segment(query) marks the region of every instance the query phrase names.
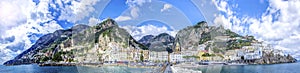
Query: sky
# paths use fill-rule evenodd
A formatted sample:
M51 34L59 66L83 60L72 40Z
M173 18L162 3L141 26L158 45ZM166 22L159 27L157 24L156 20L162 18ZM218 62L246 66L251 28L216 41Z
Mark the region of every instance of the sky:
M46 34L51 33L59 29L67 29L78 24L83 24L92 26L108 18L114 19L120 27L125 29L137 40L146 35L157 35L160 33L168 33L173 36L181 29L195 24L201 21L207 21L209 25L213 26L216 25L222 25L227 29L229 29L241 35L252 35L259 40L265 43L272 44L274 48L283 50L295 57L300 57L300 32L300 10L300 0L210 0L135 0L0 0L0 7L0 64L14 57L28 48L35 43L38 38Z

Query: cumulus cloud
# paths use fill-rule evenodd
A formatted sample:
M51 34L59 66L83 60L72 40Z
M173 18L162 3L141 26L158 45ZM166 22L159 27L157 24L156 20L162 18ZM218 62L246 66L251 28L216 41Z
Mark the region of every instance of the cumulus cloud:
M151 2L151 0L127 0L126 3L128 6L133 7L137 6L141 6L145 3L147 2Z
M130 13L133 18L137 18L139 15L139 8L137 7L131 7L131 9Z
M101 21L101 20L93 17L89 19L89 21L88 25L92 26L97 24L98 23L102 22Z
M123 25L129 25L136 26L142 23L147 21L156 20L164 23L174 27L177 30L184 28L185 26L189 26L193 25L186 15L183 13L177 8L171 7L173 8L168 9L168 12L161 12L162 6L163 8L165 4L168 4L162 1L153 0L155 1L147 1L140 4L134 3L129 3L127 2L127 4L129 7L128 9L124 10L120 16L116 18L115 18L118 23L118 24ZM181 21L179 22L173 22L175 21ZM132 1L133 0L128 0L128 1ZM132 5L133 4L135 5Z
M1 45L0 50L1 50L0 54L3 55L7 55L7 57L2 57L2 61L0 61L1 62L3 62L3 60L7 60L7 58L12 58L12 56L14 56L19 53L21 53L17 51L23 51L24 49L23 47L16 50L10 50L13 49L17 49L15 48L8 48L8 46L21 46L18 44L25 44L24 47L29 48L27 47L31 45L30 38L27 37L28 34L37 33L49 33L42 30L46 30L49 31L52 29L60 29L58 28L50 28L46 27L44 28L39 25L39 23L42 23L51 20L51 16L47 15L49 12L47 7L45 8L46 7L42 4L49 3L45 1L41 1L40 4L41 5L35 5L35 3L31 1L17 0L13 1L9 0L2 0L0 1L1 5L0 10L1 10L0 15L0 21L1 29L0 38L5 40L1 40L0 45ZM8 38L10 37L14 37L14 39L12 40L6 40L4 39ZM39 31L33 30L32 27L40 28L39 29ZM55 25L48 26L51 27L57 26L61 27L57 24L53 24Z
M83 19L89 16L90 16L91 13L95 11L95 8L93 6L100 0L85 0L77 1L73 0L75 1L70 1L69 2L71 2L72 5L66 5L66 7L62 6L60 6L60 10L62 11L61 13L61 17L60 15L59 20L66 20L70 22L73 22L74 23ZM59 5L63 5L59 2L58 0ZM66 2L64 3L67 3L68 1Z
M118 22L125 21L133 19L132 18L128 16L118 16L118 17L114 19Z
M163 8L161 9L161 13L162 12L171 8L172 8L172 5L170 4L164 4Z
M61 20L76 24L77 22L91 24L95 24L100 22L100 20L93 17L97 17L97 14L101 14L102 11L109 1L110 0L79 0L81 1L75 0L57 0L53 1L49 0L41 0L36 3L31 0L0 0L0 28L1 26L0 33L0 63L5 61L11 59L18 54L27 49L42 35L54 32L54 31L59 29L63 29L56 20L60 21Z
M1 7L0 5L0 24L1 28L0 33L7 29L11 29L10 28L18 25L22 22L25 22L27 18L25 17L29 15L30 14L28 14L33 7L29 7L29 6L33 6L31 2L26 1L18 0L12 2L11 0L1 0L0 3ZM30 8L27 8L28 7Z
M131 25L126 26L122 26L122 28L126 29L134 38L134 39L138 40L142 38L144 36L149 35L153 35L155 36L160 34L161 33L167 33L174 37L175 37L175 36L177 32L177 31L172 30L168 30L168 27L166 26L159 27L151 24L147 24L149 25L138 26L140 27L134 26L129 26Z
M300 7L300 1L296 0L290 0L286 1L280 0L270 0L269 2L269 6L266 11L267 12L264 12L260 18L255 18L248 16L237 17L236 13L233 9L226 1L222 0L216 0L218 1L214 1L219 11L226 13L225 14L221 14L216 16L215 23L223 22L224 24L223 25L228 28L232 30L241 34L248 34L253 35L260 40L264 41L267 43L274 45L275 50L276 49L280 49L288 51L294 56L297 56L299 59L299 54L300 46L298 45L300 40L300 35L299 37L300 32L299 27L300 29L300 11L298 10ZM247 24L249 26L241 25L243 24Z
M121 20L119 21L124 21L135 18L138 18L140 14L139 15L140 9L140 7L143 6L144 3L151 2L151 0L127 0L126 3L129 7L130 11L130 16L132 17L124 16L120 16L117 18Z

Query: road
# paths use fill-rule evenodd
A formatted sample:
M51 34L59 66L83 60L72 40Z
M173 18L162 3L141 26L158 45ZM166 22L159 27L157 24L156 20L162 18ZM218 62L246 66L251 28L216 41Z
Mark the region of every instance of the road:
M171 64L167 64L166 69L165 67L164 73L173 73L170 65Z

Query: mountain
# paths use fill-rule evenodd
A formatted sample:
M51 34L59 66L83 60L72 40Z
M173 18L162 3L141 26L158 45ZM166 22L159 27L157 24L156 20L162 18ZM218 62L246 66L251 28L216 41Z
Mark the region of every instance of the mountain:
M181 30L176 34L175 41L173 45L173 50L176 51L190 51L201 50L205 50L210 51L207 53L213 54L224 55L230 51L237 50L239 50L238 53L244 53L253 54L257 54L259 53L254 53L254 51L258 51L260 50L256 48L256 50L245 52L247 51L241 51L244 46L251 47L262 47L262 44L258 44L261 42L259 42L252 36L247 36L249 35L244 36L238 35L238 34L227 29L224 29L223 26L208 26L208 24L204 21L202 21L193 26L189 26ZM297 60L295 59L289 55L281 55L277 52L271 48L266 48L268 49L264 49L268 52L263 51L261 58L249 60L250 59L244 59L245 55L241 56L241 61L246 63L249 64L268 64L283 63L287 63L294 62ZM245 50L250 50L255 48L248 48ZM252 44L254 43L255 45ZM203 47L204 44L204 49Z
M101 62L105 56L103 55L108 53L108 51L113 50L109 48L115 47L114 48L116 47L120 49L145 49L143 50L149 49L135 40L134 40L132 36L124 29L119 27L115 21L111 19L107 19L104 21L96 25L91 27L86 25L77 25L69 29L63 30L58 30L53 33L50 33L45 35L38 39L36 43L27 50L23 52L17 56L15 58L4 63L4 65L30 64L30 63L53 62L58 62L64 60L70 62Z
M143 36L138 42L139 42L144 45L148 47L149 46L150 46L151 41L149 40L151 40L155 37L152 35L145 35L147 36Z
M165 51L172 52L172 49L171 48L173 44L175 39L174 38L174 37L166 33L162 33L156 36L151 35L147 35L141 38L141 39L138 41L144 45L146 45L149 49L151 51Z
M214 40L217 42L214 42L214 47L212 44L212 47L224 48L227 47L227 41L217 41L215 38L219 36L239 37L241 37L241 36L229 30L224 29L222 26L218 27L214 26L208 26L207 22L203 21L202 21L193 26L189 26L181 30L180 29L176 35L175 41L173 47L175 47L177 43L178 44L180 45L181 50L194 49L198 48L199 45L207 43L209 41ZM175 50L175 48L172 49Z

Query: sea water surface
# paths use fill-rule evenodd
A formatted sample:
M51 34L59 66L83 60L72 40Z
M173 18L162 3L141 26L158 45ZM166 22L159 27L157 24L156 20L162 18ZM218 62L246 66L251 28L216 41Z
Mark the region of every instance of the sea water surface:
M79 66L45 66L41 67L35 64L30 64L28 65L24 65L8 66L0 65L0 73L141 73L148 72L148 73L152 71L154 69L150 68L132 68L124 66L113 66L97 67Z
M219 65L203 67L194 69L195 70L202 71L202 73L300 73L300 62L295 62L297 63L287 63L277 64L261 65L225 65L221 66Z
M24 65L8 66L0 65L0 73L141 73L152 72L150 71L154 69L146 68L131 68L123 66L117 67L118 66L104 67L96 67L76 66L51 66L39 67L39 66L35 64L31 64L29 65ZM230 66L226 65L220 66L210 66L193 69L196 70L201 70L202 72L203 73L300 73L300 62L295 62L297 63L286 63L282 64L262 65L250 65Z

